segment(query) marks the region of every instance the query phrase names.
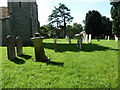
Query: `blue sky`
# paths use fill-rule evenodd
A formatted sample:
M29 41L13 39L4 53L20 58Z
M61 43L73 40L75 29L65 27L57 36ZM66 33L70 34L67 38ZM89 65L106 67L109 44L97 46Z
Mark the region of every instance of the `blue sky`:
M75 22L82 24L83 24L82 22L85 18L86 13L90 10L96 10L100 12L102 14L100 15L106 16L110 18L111 17L110 15L110 11L111 7L110 2L109 0L37 0L38 8L38 18L40 22L41 25L48 24L47 20L49 15L51 14L53 9L54 9L54 6L58 7L60 2L61 3L62 3L66 5L71 11L71 16L75 17L74 18L72 23L71 24ZM1 0L0 2L0 6L6 6L7 4L7 0Z

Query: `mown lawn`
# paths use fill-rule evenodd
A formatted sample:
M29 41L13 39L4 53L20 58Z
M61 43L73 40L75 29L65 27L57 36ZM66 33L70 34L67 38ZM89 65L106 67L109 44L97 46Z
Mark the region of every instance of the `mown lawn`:
M83 43L83 48L84 49L80 50L76 47L76 39L72 39L72 44L68 44L65 39L58 39L57 50L57 52L54 51L53 43L52 39L45 39L44 42L45 51L46 55L50 58L50 62L49 63L37 62L33 61L34 57L34 47L23 47L23 49L24 55L21 57L17 57L17 59L13 61L8 60L7 57L7 52L6 47L0 47L2 50L2 87L5 88L117 88L118 86L118 43L113 40L107 41L108 40L104 40L96 41L98 40L93 40L92 44Z

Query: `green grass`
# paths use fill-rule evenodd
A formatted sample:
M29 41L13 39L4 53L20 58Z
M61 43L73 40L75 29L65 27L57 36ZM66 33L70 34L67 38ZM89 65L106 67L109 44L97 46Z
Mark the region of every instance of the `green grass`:
M49 57L51 62L49 63L37 62L33 61L34 57L34 48L32 47L23 47L24 55L23 57L17 57L17 59L13 61L8 60L7 58L7 54L6 47L2 47L2 87L5 88L117 88L118 86L118 43L112 40L109 41L105 40L101 40L98 42L97 40L93 40L92 44L89 44L83 43L83 48L84 49L80 50L76 47L76 39L72 39L72 44L68 44L65 39L58 39L57 50L57 52L54 51L53 43L52 39L45 39L44 42L45 52L48 57Z

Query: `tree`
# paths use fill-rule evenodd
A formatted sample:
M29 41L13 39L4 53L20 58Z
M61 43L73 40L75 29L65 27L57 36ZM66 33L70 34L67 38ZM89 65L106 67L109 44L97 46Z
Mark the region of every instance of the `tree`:
M109 18L105 17L107 16L102 16L103 31L104 35L108 36L112 36L112 23Z
M90 11L86 14L85 23L85 30L87 34L92 34L92 36L96 37L97 36L99 42L99 36L103 33L102 24L102 20L101 15L98 11L92 10L94 11Z
M73 27L72 32L75 34L77 34L81 32L82 31L83 31L82 25L81 24L73 23Z
M59 8L55 7L54 6L55 10L53 10L51 15L48 16L48 20L51 24L55 24L56 22L56 27L63 26L64 28L63 27L64 31L64 36L66 36L66 27L68 23L72 22L73 18L70 14L70 9L68 9L68 7L63 4L59 3L59 7L57 7Z
M114 33L114 35L115 33L117 37L120 37L120 1L118 2L114 2L114 0L110 3L112 5L111 10L111 16L113 20L113 24L112 22L113 26L112 24Z
M41 35L47 38L49 37L53 37L54 34L53 29L55 29L55 27L54 27L50 24L46 24L48 25L44 25L40 27L40 31Z

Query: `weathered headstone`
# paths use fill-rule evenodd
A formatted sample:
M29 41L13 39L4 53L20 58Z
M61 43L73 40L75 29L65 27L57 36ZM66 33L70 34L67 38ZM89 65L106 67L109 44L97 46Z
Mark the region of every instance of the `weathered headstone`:
M54 37L53 42L55 53L57 50L57 39L55 38Z
M83 36L83 42L86 42L84 43L88 42L88 36L85 31L82 31L81 33Z
M91 38L91 34L89 34L89 43L92 43Z
M85 42L89 43L88 42L88 35L86 34L85 38Z
M71 43L71 36L69 35L70 36L65 36L67 43L68 41L70 45Z
M74 36L76 36L78 40L77 41L77 47L80 49L82 49L82 41L83 35L81 34L77 34Z
M118 38L115 34L115 41L118 42Z
M15 51L15 41L13 37L14 36L8 35L6 41L7 47L7 51L8 59L10 60L15 59L16 56Z
M107 39L107 36L105 36L105 39Z
M17 37L16 38L16 46L17 52L17 56L21 56L23 53L22 44L22 40L19 36Z
M40 36L40 34L39 33L35 33L34 37L30 39L33 41L35 52L35 61L40 62L47 62L49 60L45 54L45 53L43 45L43 41L44 37Z
M80 38L79 36L77 47L80 49L82 49L82 35L80 35Z
M110 37L109 35L107 40L109 41Z

